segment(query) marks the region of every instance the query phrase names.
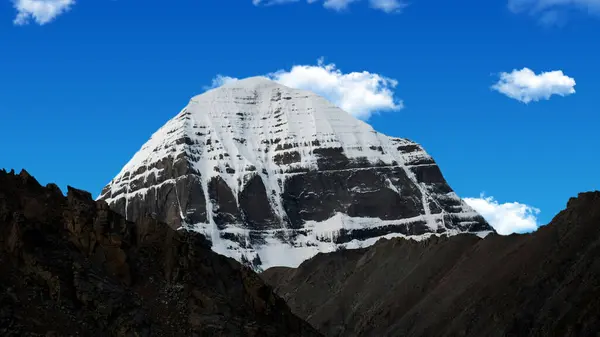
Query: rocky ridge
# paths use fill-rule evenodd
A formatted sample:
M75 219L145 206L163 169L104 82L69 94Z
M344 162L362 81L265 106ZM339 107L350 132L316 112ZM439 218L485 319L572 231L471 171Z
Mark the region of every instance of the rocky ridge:
M569 200L566 209L558 214L548 225L531 234L504 236L492 234L481 240L469 235L433 238L420 242L401 239L381 240L369 248L320 254L305 262L297 268L271 268L261 275L287 302L295 313L304 318L327 336L360 336L364 337L407 336L473 336L541 336L573 337L598 336L600 327L600 192L588 192Z
M293 315L283 301L250 269L231 259L212 252L209 242L200 234L183 230L176 231L152 218L140 218L137 223L128 222L120 215L110 210L105 201L95 202L89 193L69 187L66 198L56 185L42 186L24 170L19 175L1 170L0 175L0 336L229 336L320 336L310 325Z

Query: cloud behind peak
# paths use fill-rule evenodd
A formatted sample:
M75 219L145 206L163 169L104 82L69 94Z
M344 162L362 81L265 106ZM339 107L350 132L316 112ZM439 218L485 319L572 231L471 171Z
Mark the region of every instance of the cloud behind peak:
M289 87L311 91L326 98L336 105L358 118L365 120L375 113L386 111L397 111L403 109L403 102L395 98L394 91L397 85L397 80L367 71L344 73L332 63L326 64L323 59L319 59L316 65L295 65L289 70L280 70L264 75L264 76ZM237 78L218 74L212 81L212 87L216 87L239 80Z

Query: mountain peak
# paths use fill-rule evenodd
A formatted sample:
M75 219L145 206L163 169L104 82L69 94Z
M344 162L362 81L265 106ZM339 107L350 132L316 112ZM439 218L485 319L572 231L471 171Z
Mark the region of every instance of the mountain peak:
M253 89L263 87L271 87L284 86L277 82L266 77L262 76L253 76L255 77L250 77L233 81L221 87Z
M295 266L319 252L370 245L382 237L402 236L420 239L435 235L451 235L466 232L484 234L493 231L485 221L459 198L447 184L435 162L419 145L406 139L389 137L377 132L369 125L355 118L316 94L286 87L263 77L253 77L225 85L193 98L183 110L158 130L102 192L100 198L131 221L148 214L173 226L201 232L211 240L215 251L261 268L273 266Z
M254 91L267 90L275 88L287 89L291 89L267 77L261 76L255 76L242 79L236 79L228 82L218 87L212 89L202 94L196 96L191 99L195 100L202 97L224 91Z

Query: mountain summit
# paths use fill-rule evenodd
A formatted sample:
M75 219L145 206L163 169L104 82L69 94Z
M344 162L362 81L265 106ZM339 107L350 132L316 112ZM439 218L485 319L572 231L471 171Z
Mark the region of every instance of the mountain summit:
M104 189L99 197L132 222L148 214L177 228L181 227L203 233L210 239L214 251L262 269L274 266L295 266L318 253L372 245L381 237L409 237L420 239L435 235L452 235L467 232L483 235L493 231L484 219L462 201L447 184L434 160L417 144L407 139L388 137L312 92L289 88L265 78L254 77L228 84L192 98L187 106L153 135Z

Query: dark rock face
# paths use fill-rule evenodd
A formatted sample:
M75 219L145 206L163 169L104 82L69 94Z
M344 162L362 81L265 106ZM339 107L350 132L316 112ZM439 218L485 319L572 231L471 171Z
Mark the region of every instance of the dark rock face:
M482 240L468 235L434 238L421 242L401 239L382 240L367 249L349 250L319 255L305 262L297 269L277 267L266 271L261 275L285 299L295 313L306 319L327 336L541 336L597 336L600 328L600 192L583 193L569 201L566 209L557 215L551 223L532 234L503 237L493 234Z
M205 196L201 183L201 176L193 171L190 166L186 156L178 156L177 158L167 157L155 163L140 167L133 173L126 173L119 179L127 181L127 185L117 191L110 191L110 186L105 187L102 192L103 195L124 196L137 191L136 198L119 198L110 204L111 208L128 219L132 221L148 216L167 223L175 229L179 228L184 223L194 223L207 222L207 213Z
M231 223L240 223L242 218L234 194L230 188L222 178L219 176L212 179L209 183L208 188L210 197L216 207L213 210L213 219L217 226L221 229L225 228L226 224Z
M106 203L93 201L89 193L71 188L65 198L56 185L41 186L25 171L18 175L0 170L0 336L316 336L320 335L306 323L292 314L289 309L255 273L232 259L213 253L207 240L200 234L173 230L168 226L148 217L140 218L137 223L130 222L111 210Z
M285 192L283 196L283 203L287 214L294 228L300 228L306 220L322 221L328 219L339 211L352 217L364 217L379 218L383 220L403 219L416 217L424 212L421 200L422 196L418 188L408 178L402 169L397 167L393 168L383 167L381 168L368 168L360 170L316 171L292 176L285 183ZM392 188L404 190L402 195L395 192Z
M241 192L239 201L241 209L244 214L245 222L249 228L260 230L280 227L280 222L276 217L268 198L267 191L263 182L259 175L252 175L245 187Z
M400 166L372 166L367 163L364 167L358 167L335 170L309 171L292 175L279 182L284 186L281 198L286 214L286 219L293 228L301 228L306 221L323 221L340 212L353 217L372 217L384 220L405 219L424 214L421 191ZM162 183L157 187L154 179L147 180L145 184L137 183L143 179L127 178L137 182L128 190L124 189L111 192L110 184L103 190L101 199L111 199L111 208L133 220L146 216L152 216L177 228L182 224L180 211L185 212L185 222L190 224L207 222L205 194L202 189L202 176L191 173L178 175L174 172L165 172ZM220 225L242 222L240 212L244 214L243 221L252 229L276 228L281 227L281 219L277 218L267 191L262 177L251 170L245 173L246 182L239 193L239 206L231 187L220 177L211 178L208 184L209 196L216 204L214 221ZM444 212L453 213L462 206L460 199L452 198L450 204L444 194L452 192L442 176L438 166L430 166L413 168L419 181L431 185L436 192L445 193L428 202L433 214ZM350 161L335 150L335 157L320 157L320 166L332 168ZM476 218L486 230L491 230L482 218ZM131 193L132 197L124 198L125 193ZM164 183L164 181L177 181L177 183ZM141 190L145 193L135 193Z

